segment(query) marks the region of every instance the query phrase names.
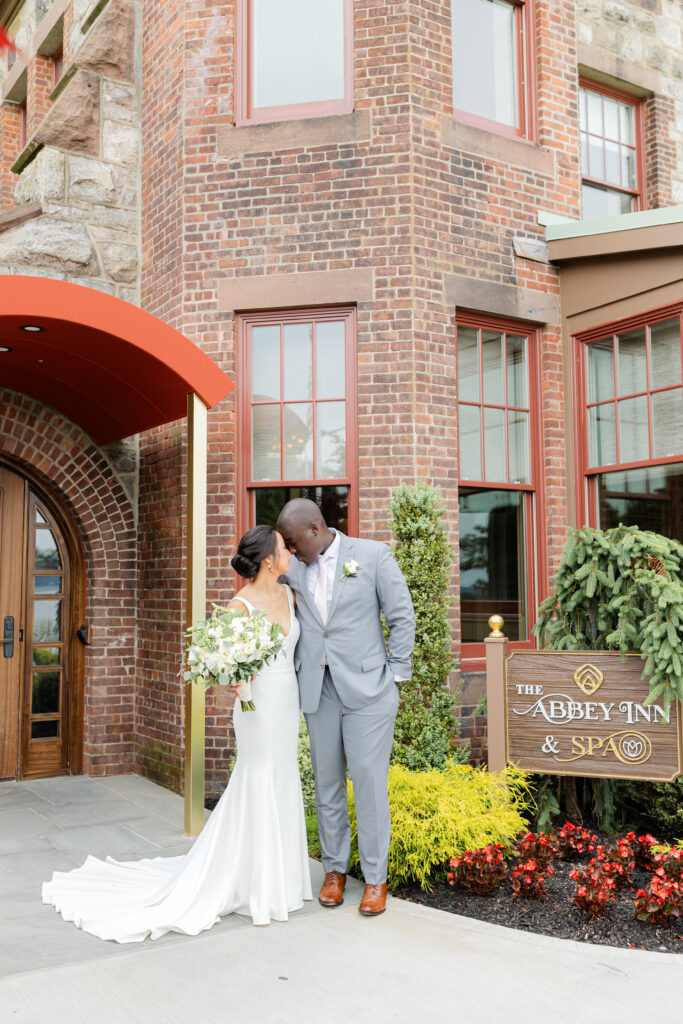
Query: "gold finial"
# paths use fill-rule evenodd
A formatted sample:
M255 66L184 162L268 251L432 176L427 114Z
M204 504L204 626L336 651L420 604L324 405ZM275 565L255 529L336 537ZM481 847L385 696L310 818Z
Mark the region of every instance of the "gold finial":
M502 629L504 622L503 617L497 614L494 614L488 620L488 624L491 629L490 637L500 638L504 636Z

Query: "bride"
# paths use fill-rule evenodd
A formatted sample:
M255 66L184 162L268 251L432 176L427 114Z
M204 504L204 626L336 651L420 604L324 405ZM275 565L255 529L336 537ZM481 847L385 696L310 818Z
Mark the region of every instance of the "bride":
M270 622L280 624L286 636L278 658L252 679L252 696L257 710L243 713L239 700L235 700L233 718L238 758L225 792L189 852L185 856L124 862L89 856L81 867L67 873L57 872L43 886L43 902L52 904L64 919L99 937L124 943L155 939L170 931L194 935L213 926L220 917L234 912L250 916L256 926L284 920L312 897L303 806L297 758L299 703L293 656L299 633L292 591L277 578L288 571L290 556L279 533L267 526L256 526L243 536L231 564L239 575L250 580L228 607L263 611Z

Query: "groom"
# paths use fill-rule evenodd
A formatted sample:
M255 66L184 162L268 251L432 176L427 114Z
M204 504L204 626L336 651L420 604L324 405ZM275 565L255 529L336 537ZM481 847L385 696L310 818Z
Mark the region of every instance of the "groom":
M301 706L307 721L315 780L316 804L325 878L318 899L325 907L341 906L350 856L350 834L346 781L347 766L353 783L360 861L366 885L359 909L364 916L380 915L385 909L390 824L387 779L399 695L396 683L410 678L415 629L414 613L408 586L388 547L375 541L350 538L328 527L317 504L305 498L287 502L276 523L288 550L295 555L286 578L296 595L301 632L294 659L299 685ZM383 611L390 633L387 651L379 612Z

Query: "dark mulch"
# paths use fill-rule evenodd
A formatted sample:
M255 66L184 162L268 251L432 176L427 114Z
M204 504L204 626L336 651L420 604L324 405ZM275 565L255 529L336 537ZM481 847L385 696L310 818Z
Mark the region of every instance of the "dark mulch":
M626 888L617 893L617 902L609 905L603 918L591 918L572 901L577 885L568 875L576 864L556 859L553 863L554 875L547 880L547 895L538 901L513 896L508 877L488 896L472 895L461 888L437 883L432 893L423 892L418 886L409 886L392 893L396 897L452 913L512 928L560 938L605 945L671 953L683 953L683 919L667 925L654 926L635 920L633 910L633 897L638 888L645 888L651 877L649 873L635 869L632 889Z

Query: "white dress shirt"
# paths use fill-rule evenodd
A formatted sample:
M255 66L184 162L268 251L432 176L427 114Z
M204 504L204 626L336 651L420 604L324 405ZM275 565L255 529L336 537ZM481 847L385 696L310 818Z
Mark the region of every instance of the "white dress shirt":
M331 529L335 539L321 556L326 565L326 594L328 611L330 606L336 575L336 571L341 541L339 533L335 530ZM314 599L319 572L319 564L317 560L307 567L306 573L307 585L310 596Z

